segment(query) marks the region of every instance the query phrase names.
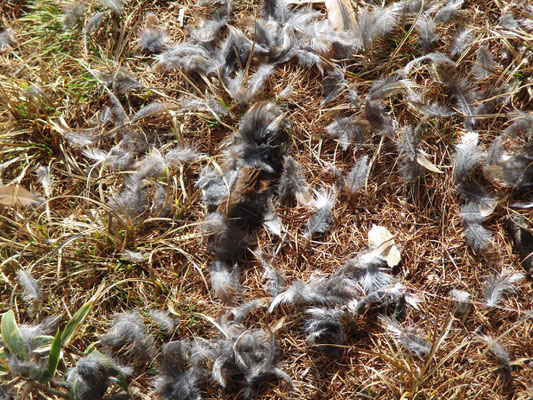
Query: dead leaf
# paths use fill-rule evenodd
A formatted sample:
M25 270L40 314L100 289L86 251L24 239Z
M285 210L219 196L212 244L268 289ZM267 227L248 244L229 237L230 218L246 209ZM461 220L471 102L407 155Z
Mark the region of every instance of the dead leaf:
M8 206L20 206L25 207L39 202L36 196L35 196L29 191L23 187L19 185L0 185L0 204Z
M421 153L419 152L416 160L418 164L430 171L437 173L442 173L444 172L440 170Z
M385 259L387 263L391 268L399 264L401 260L401 251L399 246L395 244L394 239L393 241L394 236L388 231L388 229L382 226L373 225L372 229L368 232L368 240L369 248L374 249L381 248L381 253Z
M349 0L325 0L325 5L327 10L328 18L332 26L335 31L352 30L354 29L356 23L354 14L353 9Z

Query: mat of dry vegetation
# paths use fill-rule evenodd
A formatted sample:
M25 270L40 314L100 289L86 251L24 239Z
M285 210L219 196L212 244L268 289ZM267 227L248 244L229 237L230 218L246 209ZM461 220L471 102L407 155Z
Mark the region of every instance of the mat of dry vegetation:
M531 283L533 240L533 7L524 0L384 1L315 1L287 5L283 0L255 2L108 0L67 3L56 0L0 0L0 300L2 347L0 351L0 398L69 398L196 399L200 398L341 399L525 399L533 396L533 316ZM385 227L393 237L377 247L368 241L373 225ZM385 257L391 251L401 252L400 263Z

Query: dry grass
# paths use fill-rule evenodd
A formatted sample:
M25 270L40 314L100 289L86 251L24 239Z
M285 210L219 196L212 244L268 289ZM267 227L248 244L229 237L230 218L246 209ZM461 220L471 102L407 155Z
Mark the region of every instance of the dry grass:
M0 178L4 184L17 182L42 197L43 189L34 173L41 164L50 167L53 194L37 208L0 207L0 311L14 310L20 323L28 323L48 315L63 315L66 320L103 285L103 290L92 313L58 364L61 377L108 328L115 313L136 310L147 319L149 309L169 310L181 323L169 334L148 325L158 344L186 337L216 337L217 331L201 314L215 318L226 310L210 291L208 268L212 258L198 227L205 214L195 182L202 167L221 160L221 142L235 131L246 107L232 103L215 78L192 78L178 70L170 73L153 68L154 58L140 52L135 43L146 12L151 11L169 27L173 43L187 38L187 31L206 10L190 1L177 2L134 0L125 5L123 16L107 16L99 30L88 40L88 54L83 51L83 25L102 5L92 1L80 22L68 31L62 25L62 6L54 0L2 2L1 22L16 33L17 46L0 54ZM518 212L503 201L484 225L495 235L491 254L478 255L466 246L459 214L460 202L452 175L454 146L465 131L462 118L425 119L409 108L401 93L387 97L386 102L400 126L423 124L422 147L444 174L426 173L412 184L406 184L398 174L397 153L393 141L368 134L365 145L344 152L325 132L325 127L342 112L361 112L349 107L348 92L322 106L321 74L317 69L306 70L291 62L280 65L255 99L274 100L289 84L294 86L291 96L279 102L291 124L291 154L299 161L310 187L335 184L330 164L347 173L362 154L377 155L365 190L352 199L341 194L334 208L331 233L309 240L303 236L305 224L312 211L302 206L281 206L277 209L287 233L283 240L260 231L256 247L270 253L277 251L276 264L285 271L288 280L307 280L317 269L327 275L367 247L367 234L373 224L386 226L404 248L398 272L404 285L423 299L419 311L408 307L401 325L413 325L432 345L432 352L422 359L411 356L389 336L374 314L353 315L345 334L345 348L340 359L330 359L306 343L301 308L286 306L269 314L263 307L246 319L247 326L271 327L283 319L283 325L276 333L283 352L281 367L293 379L293 387L276 381L261 388L256 398L289 399L528 399L533 378L529 363L533 356L530 283L520 282L518 293L505 297L498 307L487 308L480 292L485 277L508 266L519 271L519 258L505 229L505 216ZM109 99L89 69L116 71L119 66L126 68L146 88L133 90L120 98L129 117L152 100L179 104L179 98L190 94L203 98L208 94L224 98L232 114L218 124L208 113L162 114L141 120L134 125L157 149L167 149L184 139L210 158L168 170L160 181L168 190L172 212L167 216L151 215L143 221L124 221L110 206L109 199L120 190L125 174L94 163L66 140L58 128L61 118L72 128L87 128ZM474 29L477 40L489 46L501 67L494 76L481 82L482 87L504 86L515 77L519 82L508 103L498 105L491 115L479 121L478 131L484 148L508 125L517 111L532 112L532 34L506 35L496 29L504 3L485 0L465 2L460 21L436 27L441 39L436 49L445 53L461 22ZM387 76L420 54L416 34L407 23L348 61L346 79L363 100L373 80ZM30 314L14 275L22 267L41 282L46 297L36 316ZM417 66L409 76L434 100L454 105L430 64ZM266 297L260 264L250 254L240 277L244 289L240 301ZM157 359L148 364L137 364L130 385L133 398L148 399L155 396L150 386L157 372ZM498 339L509 352L513 381L506 381L494 356L478 335L482 333ZM473 298L472 311L461 320L454 317L449 291L454 288L469 291ZM54 398L58 395L38 387L21 387L22 379L1 378L17 389L18 398ZM459 57L458 66L465 73L475 64L476 42ZM251 2L237 2L234 20L256 13L257 6ZM208 384L203 398L235 398L214 384ZM126 262L121 255L126 249L148 254L145 262ZM99 148L107 151L120 139L103 130ZM38 99L31 99L27 90L32 84L43 90ZM178 21L179 10L184 10L183 27ZM366 4L352 1L357 11Z

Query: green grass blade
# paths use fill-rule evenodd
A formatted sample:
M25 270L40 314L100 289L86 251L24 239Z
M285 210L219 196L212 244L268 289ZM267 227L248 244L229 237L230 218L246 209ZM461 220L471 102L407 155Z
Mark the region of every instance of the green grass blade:
M60 330L58 329L53 341L52 344L49 355L48 366L47 377L49 381L51 379L55 376L59 362L61 350L61 337Z
M27 360L27 356L25 346L22 338L19 331L15 318L14 312L10 310L4 314L1 321L1 332L2 340L5 346L9 351L11 353L18 357L21 360Z
M61 343L65 346L69 344L77 330L78 330L94 307L94 300L91 300L83 305L72 317L67 324L61 335Z

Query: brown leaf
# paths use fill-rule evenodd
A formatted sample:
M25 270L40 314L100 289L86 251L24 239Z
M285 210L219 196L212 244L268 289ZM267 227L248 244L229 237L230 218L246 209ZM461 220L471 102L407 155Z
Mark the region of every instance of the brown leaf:
M38 198L29 191L23 187L19 185L0 185L0 204L8 206L21 206L23 207L37 203L38 203Z
M325 0L325 5L327 10L328 18L334 30L338 31L349 30L354 30L356 22L352 6L351 5L350 0Z

